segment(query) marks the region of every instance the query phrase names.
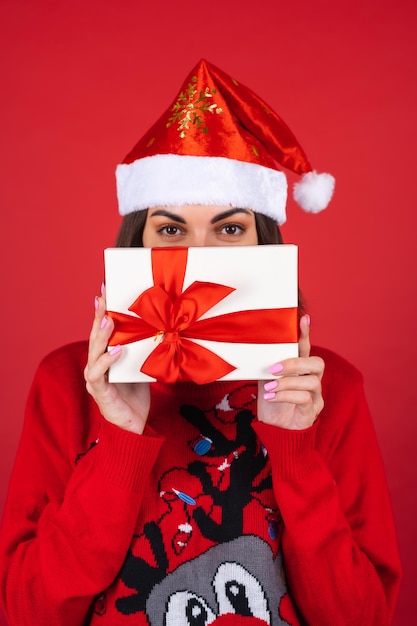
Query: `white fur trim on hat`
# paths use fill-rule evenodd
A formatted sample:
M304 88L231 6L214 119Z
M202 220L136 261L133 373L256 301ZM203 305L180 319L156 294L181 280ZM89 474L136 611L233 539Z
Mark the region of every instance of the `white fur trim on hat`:
M285 209L287 197L287 180L283 172L255 164L222 157L193 156L170 154L159 154L139 159L129 164L119 164L116 169L117 192L120 214L124 215L156 206L177 206L194 204L219 205L229 205L242 208L248 208L273 218L279 225L286 221Z

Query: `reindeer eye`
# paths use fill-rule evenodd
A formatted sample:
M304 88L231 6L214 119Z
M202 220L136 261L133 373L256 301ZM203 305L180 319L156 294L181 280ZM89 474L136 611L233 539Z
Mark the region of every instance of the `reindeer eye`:
M228 562L220 565L213 580L213 585L219 606L219 614L229 613L233 613L237 616L252 616L261 619L267 624L271 624L271 614L268 606L268 602L261 584L252 574L238 563Z
M248 598L246 592L246 587L242 584L234 580L226 582L225 587L225 594L233 608L235 613L241 616L253 616L249 606Z
M186 608L186 615L190 626L205 626L207 622L207 611L201 601L195 598L191 598L188 602Z
M208 626L214 621L216 616L203 598L186 591L181 591L173 594L169 598L164 622L166 626Z

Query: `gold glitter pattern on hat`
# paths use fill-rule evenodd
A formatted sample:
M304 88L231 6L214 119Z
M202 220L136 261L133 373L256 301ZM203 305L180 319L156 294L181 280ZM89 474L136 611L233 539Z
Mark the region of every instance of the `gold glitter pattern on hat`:
M192 123L200 132L208 133L209 129L204 118L201 114L206 112L220 114L224 111L213 100L213 96L217 93L216 89L211 89L207 87L199 92L195 84L197 81L197 76L193 76L186 90L181 92L171 110L173 113L166 124L167 128L173 124L178 122L178 130L180 138L185 138Z

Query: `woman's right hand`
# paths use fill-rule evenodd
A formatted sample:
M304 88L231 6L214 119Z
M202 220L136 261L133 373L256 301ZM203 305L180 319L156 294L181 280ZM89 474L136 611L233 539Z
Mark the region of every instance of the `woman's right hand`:
M120 358L122 351L121 346L116 346L112 351L107 351L108 342L114 327L112 319L104 314L107 310L104 290L102 296L95 299L96 310L89 341L88 361L84 371L87 391L92 395L105 419L121 428L142 435L148 417L150 406L150 392L149 383L109 383L107 375L109 367Z

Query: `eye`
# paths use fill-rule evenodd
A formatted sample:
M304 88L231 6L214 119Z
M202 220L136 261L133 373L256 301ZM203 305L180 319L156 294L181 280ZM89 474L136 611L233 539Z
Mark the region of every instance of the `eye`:
M179 234L182 234L182 231L179 226L173 224L169 224L163 226L158 229L158 233L159 233L166 236L175 236Z
M271 624L271 615L268 607L268 603L261 583L248 571L238 563L229 562L220 565L213 580L213 584L220 609L219 613L233 613L240 616L252 616L264 621L267 624Z
M165 622L166 626L209 626L215 620L216 616L203 598L187 591L179 591L170 596L167 606L167 610L165 616Z
M245 232L245 228L238 224L234 223L229 223L224 225L223 225L220 230L221 233L224 234L231 236L236 235L238 235L244 232Z

